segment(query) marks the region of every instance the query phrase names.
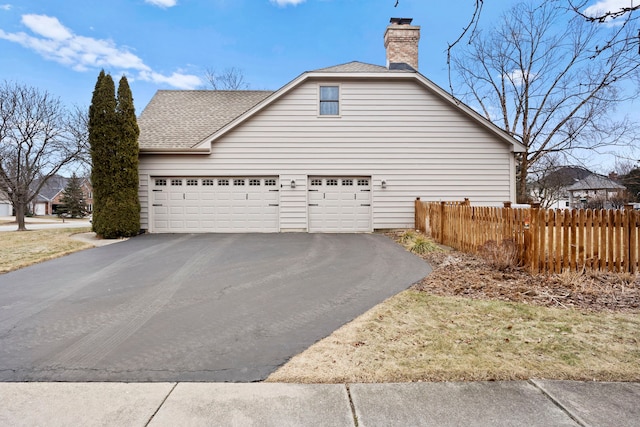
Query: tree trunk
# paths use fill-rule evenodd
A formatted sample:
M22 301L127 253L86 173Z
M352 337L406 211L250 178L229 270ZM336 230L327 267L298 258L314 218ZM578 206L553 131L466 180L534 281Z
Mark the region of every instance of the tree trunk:
M19 202L15 204L16 218L16 219L18 226L18 231L26 231L25 220L26 204Z
M528 153L522 153L519 175L517 178L517 203L528 203L530 198L528 193L527 184L528 166L529 168L528 159Z

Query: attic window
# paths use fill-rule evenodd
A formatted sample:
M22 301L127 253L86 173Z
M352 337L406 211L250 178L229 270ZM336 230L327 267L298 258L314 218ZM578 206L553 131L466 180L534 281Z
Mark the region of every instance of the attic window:
M319 114L325 116L338 116L340 111L339 107L340 88L337 84L332 86L319 86Z

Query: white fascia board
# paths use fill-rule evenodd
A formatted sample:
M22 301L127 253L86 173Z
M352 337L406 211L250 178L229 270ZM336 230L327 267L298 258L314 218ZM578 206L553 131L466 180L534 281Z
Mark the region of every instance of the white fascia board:
M188 148L190 147L182 148L174 148L176 147L166 148L148 147L139 149L139 154L178 154L176 155L185 154L210 154L210 146L206 147L198 147Z

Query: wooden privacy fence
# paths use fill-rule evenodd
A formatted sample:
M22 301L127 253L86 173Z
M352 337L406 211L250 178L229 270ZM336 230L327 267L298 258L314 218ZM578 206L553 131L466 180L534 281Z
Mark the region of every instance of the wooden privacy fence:
M437 242L465 252L476 253L488 240L500 243L507 238L513 240L517 248L519 263L535 273L558 273L565 271L597 270L601 271L637 273L639 269L640 227L640 214L629 207L622 210L545 210L534 206L530 208L511 208L507 201L504 208L471 206L467 198L464 202L423 202L417 199L415 209L416 228L431 235Z

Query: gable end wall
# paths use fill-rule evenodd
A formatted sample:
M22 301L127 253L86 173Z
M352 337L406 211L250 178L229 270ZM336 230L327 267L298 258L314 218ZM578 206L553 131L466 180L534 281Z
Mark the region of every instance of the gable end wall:
M501 205L503 201L514 200L515 165L511 146L414 81L345 80L337 82L341 86L340 117L318 117L318 84L331 82L306 81L213 143L211 155L162 155L140 154L142 228L148 228L148 181L154 176L279 176L281 182L296 179L296 189L283 186L280 193L280 227L282 231L307 229L307 176L368 176L372 178L372 223L374 229L402 228L413 227L414 210L413 204L416 197L426 200L461 200L466 197L478 205ZM383 180L388 184L384 190L381 184Z

